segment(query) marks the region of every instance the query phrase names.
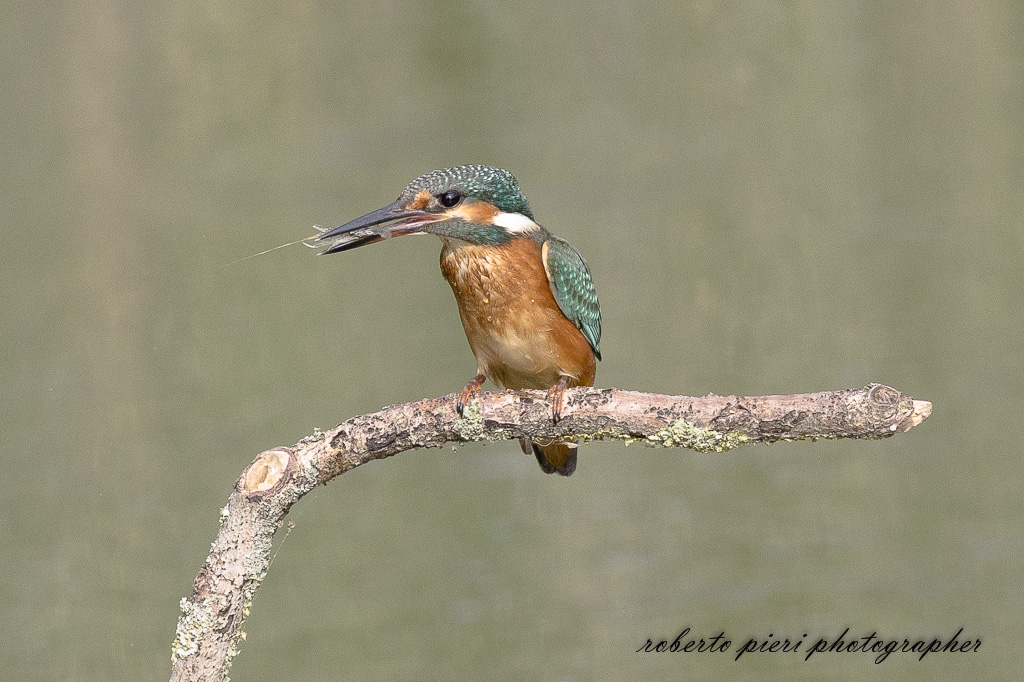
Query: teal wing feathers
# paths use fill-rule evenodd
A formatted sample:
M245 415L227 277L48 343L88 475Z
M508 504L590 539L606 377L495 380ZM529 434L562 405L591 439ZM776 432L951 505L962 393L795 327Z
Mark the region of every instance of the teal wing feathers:
M592 348L596 358L601 359L599 344L601 335L601 312L596 290L588 266L577 250L564 240L551 235L544 243L542 249L542 256L551 291L561 311L583 334Z

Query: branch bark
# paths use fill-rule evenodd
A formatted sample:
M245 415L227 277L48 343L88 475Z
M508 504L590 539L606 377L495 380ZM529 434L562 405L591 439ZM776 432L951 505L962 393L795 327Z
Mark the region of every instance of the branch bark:
M703 452L721 452L745 443L824 438L880 438L902 433L924 421L931 413L931 403L912 399L889 386L873 384L863 388L807 394L752 397L720 396L692 397L649 394L613 389L579 388L566 390L562 420L553 425L543 391L509 391L484 393L459 417L455 410L456 394L390 406L376 413L355 417L328 431L317 430L293 446L275 448L261 453L243 472L221 513L221 526L207 558L195 580L192 595L181 600L181 612L172 649L172 681L224 680L243 634L242 625L269 566L272 539L290 508L310 490L364 463L420 447L440 447L448 442L495 441L524 437L635 441L651 446L684 447Z

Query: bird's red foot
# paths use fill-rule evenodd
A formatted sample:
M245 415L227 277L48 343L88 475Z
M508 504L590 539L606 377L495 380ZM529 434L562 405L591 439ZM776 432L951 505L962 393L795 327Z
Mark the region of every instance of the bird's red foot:
M463 388L459 395L457 402L457 411L460 417L461 417L467 404L477 397L481 390L482 385L486 380L486 374L479 374Z
M568 385L571 377L566 376L561 376L557 383L549 389L547 398L551 406L553 423L557 424L561 419L561 411L563 406L564 392Z

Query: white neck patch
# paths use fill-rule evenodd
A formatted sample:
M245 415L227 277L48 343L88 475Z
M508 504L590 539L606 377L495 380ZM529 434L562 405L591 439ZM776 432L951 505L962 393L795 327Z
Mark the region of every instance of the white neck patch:
M499 212L493 218L493 224L503 228L512 233L524 233L539 230L540 226L530 218L518 212Z

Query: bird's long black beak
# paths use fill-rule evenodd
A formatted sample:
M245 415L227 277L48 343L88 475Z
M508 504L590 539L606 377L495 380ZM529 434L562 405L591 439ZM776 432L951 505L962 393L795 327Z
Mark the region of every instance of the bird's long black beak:
M317 255L322 255L341 252L397 236L422 232L425 225L447 217L418 210L408 210L397 201L328 231L316 237L317 242L333 240L332 244Z

